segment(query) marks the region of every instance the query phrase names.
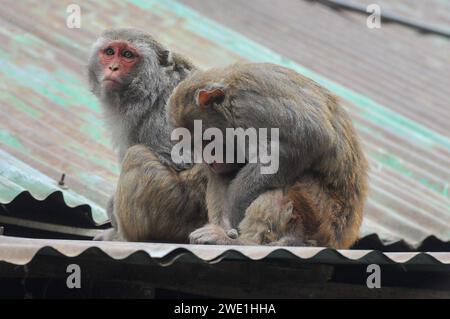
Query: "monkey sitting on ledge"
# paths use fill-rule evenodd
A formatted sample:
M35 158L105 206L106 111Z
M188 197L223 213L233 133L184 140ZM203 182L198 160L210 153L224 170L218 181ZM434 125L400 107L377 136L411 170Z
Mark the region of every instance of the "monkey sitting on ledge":
M367 174L368 166L350 119L337 97L313 81L289 69L271 64L237 64L229 67L212 69L204 72L197 72L176 87L169 100L170 119L174 127L185 128L192 132L195 120L201 120L204 129L217 128L226 136L225 128L279 128L279 168L274 174L261 174L261 163L205 165L208 176L206 199L209 223L190 234L190 242L197 244L259 244L282 245L316 245L337 248L349 248L358 237L367 190ZM233 232L234 228L239 230L239 236Z

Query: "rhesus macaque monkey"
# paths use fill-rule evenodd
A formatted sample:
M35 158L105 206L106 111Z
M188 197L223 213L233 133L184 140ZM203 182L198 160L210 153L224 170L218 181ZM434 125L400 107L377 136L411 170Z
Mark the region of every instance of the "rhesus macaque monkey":
M169 101L170 119L174 126L193 130L195 120L202 120L202 129L219 128L226 137L225 128L279 128L279 168L274 174L261 174L262 162L247 162L240 166L232 164L209 165L207 191L206 196L209 224L193 232L190 236L190 243L211 244L317 245L338 248L349 248L358 237L367 187L367 163L348 114L340 104L338 98L312 80L284 67L271 64L237 64L229 67L197 72L177 86ZM229 236L233 229L239 229L239 237Z
M126 28L105 30L93 45L88 68L91 91L99 98L112 135L113 144L118 153L119 161L123 160L128 149L133 145L142 144L148 147L141 146L129 152L119 182L118 196L111 198L107 208L108 214L115 229L106 231L98 238L103 240L122 239L137 241L155 240L164 241L181 241L180 228L187 218L193 219L185 226L201 224L206 221L206 214L203 203L203 197L196 194L190 201L185 198L191 193L186 189L190 183L187 179L194 179L197 191L202 192L202 183L206 183L204 178L188 171L193 167L189 164L174 164L171 159L172 144L170 137L172 129L166 115L166 103L174 87L188 76L195 68L190 62L179 55L171 52L147 34L139 30ZM143 160L141 170L139 170L138 160ZM117 234L116 227L125 232ZM120 183L125 179L126 187ZM189 209L195 210L195 214L190 213ZM141 185L149 189L140 189ZM131 167L131 171L126 170Z
M130 148L125 155L115 195L115 209L118 219L118 231L127 241L152 241L186 243L191 232L205 224L207 220L205 202L206 176L202 165L195 165L191 168L178 172L161 163L160 159L144 145L137 145Z

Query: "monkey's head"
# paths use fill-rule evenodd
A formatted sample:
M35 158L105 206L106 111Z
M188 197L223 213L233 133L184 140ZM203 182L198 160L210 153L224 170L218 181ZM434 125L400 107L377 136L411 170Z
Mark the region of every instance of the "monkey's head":
M149 35L140 30L129 28L121 29L109 29L103 32L94 44L92 48L88 66L89 80L92 92L99 97L103 97L113 94L125 94L141 98L143 94L158 94L158 91L164 89L163 69L172 64L172 58L170 52Z
M246 210L245 216L246 217L239 226L241 232L255 236L257 240L262 242L267 243L279 240L281 236L289 231L290 223L295 220L296 216L295 217L293 202L284 194L283 190L278 189L265 192L257 197Z
M195 72L176 87L170 97L167 105L169 119L174 128L181 127L186 128L193 133L194 131L194 121L201 120L203 132L209 128L219 128L225 135L225 129L234 127L234 123L233 106L230 102L234 95L234 90L227 81L225 73L227 69L213 69L206 71L199 71Z
M202 137L207 129L217 129L221 131L223 138L223 155L227 152L226 147L227 129L241 128L245 129L259 125L257 117L258 110L252 107L248 107L247 94L248 88L255 88L249 92L255 95L259 94L260 89L252 78L253 83L246 83L249 77L247 64L239 64L231 67L212 69L205 71L199 71L192 74L177 86L169 99L168 106L169 119L174 128L185 128L189 130L192 138L196 138L194 132L199 129L195 127L195 122L201 120ZM210 166L215 173L225 174L234 173L243 167L246 163L236 164L237 155L235 152L233 163L214 163ZM203 155L205 161L205 151Z
M168 103L168 108L170 119L174 127L182 127L193 130L194 120L202 120L203 130L212 127L218 128L224 132L226 128L244 128L281 127L288 116L280 114L276 117L271 117L271 123L267 122L267 114L271 112L281 113L274 107L291 100L292 93L282 84L290 80L285 73L294 71L276 65L264 63L238 63L227 67L210 69L206 71L198 71L193 73L176 87L171 96Z

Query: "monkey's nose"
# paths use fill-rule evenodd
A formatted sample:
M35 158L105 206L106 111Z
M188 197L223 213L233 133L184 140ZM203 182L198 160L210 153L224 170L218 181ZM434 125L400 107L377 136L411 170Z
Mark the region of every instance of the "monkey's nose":
M116 65L112 65L108 67L110 68L109 69L113 72L120 70L118 69L120 68Z

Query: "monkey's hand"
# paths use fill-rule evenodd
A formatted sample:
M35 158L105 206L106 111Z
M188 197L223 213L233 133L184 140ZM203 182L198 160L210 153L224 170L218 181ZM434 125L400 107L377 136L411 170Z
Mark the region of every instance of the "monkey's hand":
M191 244L205 244L228 245L236 245L241 244L237 238L237 231L233 229L228 231L219 226L212 224L208 224L194 231L189 235L189 239Z

